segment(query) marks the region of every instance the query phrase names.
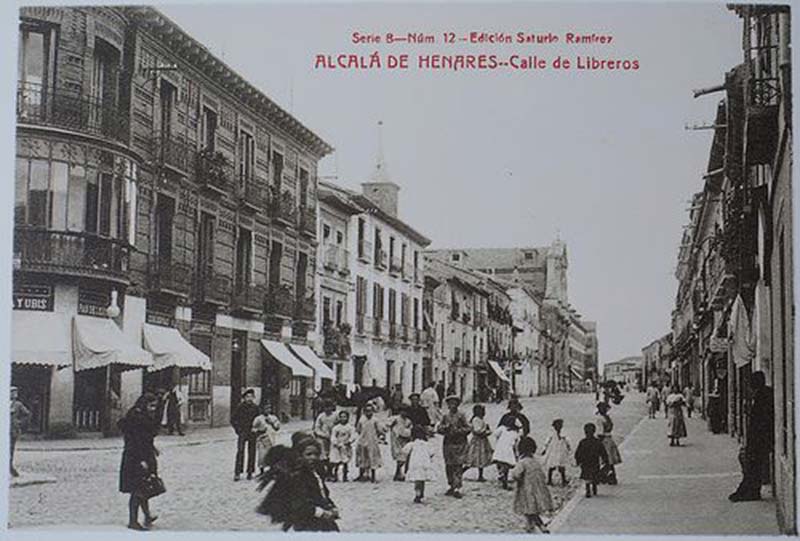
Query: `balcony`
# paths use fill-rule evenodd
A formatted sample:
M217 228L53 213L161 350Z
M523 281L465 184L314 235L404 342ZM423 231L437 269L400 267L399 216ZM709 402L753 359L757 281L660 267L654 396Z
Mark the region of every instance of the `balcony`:
M240 208L255 214L265 208L267 200L267 193L263 185L253 178L240 177L237 189L237 197Z
M455 348L454 349L453 362L456 364L461 364L462 360L461 349L457 347Z
M733 289L735 286L735 277L732 273L728 271L726 262L719 253L709 259L709 287L710 295L709 304L711 308L718 310L725 306L727 300L733 293Z
M268 312L272 315L284 318L292 318L295 309L294 296L291 288L285 285L279 286L270 286L267 293L267 300L266 305Z
M14 231L14 259L15 269L33 272L43 272L113 280L128 283L128 267L130 248L126 242L85 233L47 230L17 226Z
M284 190L280 195L274 195L271 202L271 208L274 221L280 225L287 227L296 227L297 221L297 209L294 196L288 190Z
M326 357L346 359L349 358L351 350L349 338L351 328L346 322L337 327L328 322L323 329L323 351Z
M161 260L157 257L148 265L148 285L150 290L155 292L167 294L180 297L188 297L191 291L193 270L190 264L179 262L174 262L166 259Z
M151 151L158 163L173 170L179 174L186 175L190 172L190 165L195 162L194 152L187 143L172 136L166 136L153 138Z
M395 321L390 321L389 324L389 341L393 343L397 342L398 336L398 326Z
M234 171L228 159L220 152L213 152L207 149L204 149L197 153L195 163L195 173L197 181L203 188L210 192L220 195L225 195L230 189Z
M129 125L127 116L120 112L121 108L116 104L100 98L85 95L79 92L57 88L44 89L40 83L18 82L16 117L18 123L52 127L83 133L98 137L107 138L123 144L127 142Z
M348 251L337 245L333 244L324 247L324 251L323 264L326 269L345 275L349 275L348 255Z
M370 261L370 256L373 252L371 243L367 241L362 239L358 244L358 259L363 262L368 264Z
M392 257L389 262L389 273L393 276L400 276L402 271L402 267L400 263L396 258Z
M373 337L377 339L382 339L382 319L378 318L373 318L372 325Z
M387 254L382 248L376 248L374 255L374 263L376 268L383 270L387 269Z
M405 343L406 343L410 342L411 336L411 334L409 326L404 324L405 325L401 325L401 340Z
M299 297L296 302L294 318L299 321L314 322L316 317L316 306L313 294L309 297Z
M486 318L485 314L481 313L476 313L474 319L474 325L477 327L484 327L486 324Z
M252 314L258 314L263 313L265 304L266 291L266 287L262 285L248 284L238 284L232 296L232 310L236 312L242 312Z
M206 265L198 275L195 284L195 296L197 301L222 306L227 305L231 298L231 279L223 274L215 271L212 265Z
M314 208L304 207L300 210L300 229L302 234L312 238L316 236L317 222L316 211Z

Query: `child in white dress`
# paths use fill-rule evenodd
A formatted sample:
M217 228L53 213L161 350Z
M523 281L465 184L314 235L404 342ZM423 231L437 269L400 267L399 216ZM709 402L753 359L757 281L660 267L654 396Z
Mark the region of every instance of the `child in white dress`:
M403 448L403 455L405 455L408 468L406 475L406 480L414 482L415 494L414 503L421 503L424 496L425 482L430 481L434 479L433 466L433 459L435 455L435 449L426 441L427 437L425 427L416 424L412 429L412 441L406 444Z
M566 467L570 463L571 451L571 447L569 441L562 435L563 423L563 419L555 419L552 424L553 431L546 441L542 452L547 470L547 485L553 485L552 477L555 470L559 471L562 481L562 486L567 486Z
M508 483L508 475L510 470L516 463L516 447L520 435L514 418L507 417L502 420L501 424L493 434L495 441L495 446L492 460L497 466L501 482L504 489L510 490Z
M340 411L338 415L338 419L331 432L331 440L330 457L332 481L337 481L339 468L341 465L342 473L342 482L348 482L348 466L353 456L353 444L356 440L356 435L355 428L349 424L349 413L346 411Z

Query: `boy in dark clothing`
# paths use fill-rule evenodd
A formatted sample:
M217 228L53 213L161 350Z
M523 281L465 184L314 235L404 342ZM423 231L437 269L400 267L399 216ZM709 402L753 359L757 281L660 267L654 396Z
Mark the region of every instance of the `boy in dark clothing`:
M594 437L595 431L595 425L592 423L586 423L584 427L585 438L579 442L575 455L576 462L581 469L581 474L580 478L585 481L586 497L589 498L593 495L597 495L597 485L601 475L601 468L609 462L607 453L601 441Z
M255 468L256 448L256 435L252 430L253 420L260 414L259 409L255 402L255 393L252 389L248 389L243 395L243 400L236 408L231 418L231 423L237 435L237 452L236 456L234 481L238 481L244 468L244 461L245 447L247 447L247 478L252 479Z

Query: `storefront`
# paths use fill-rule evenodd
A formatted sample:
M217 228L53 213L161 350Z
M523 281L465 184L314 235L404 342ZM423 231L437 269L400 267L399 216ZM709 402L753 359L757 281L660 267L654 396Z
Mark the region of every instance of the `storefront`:
M313 370L292 353L284 343L272 340L262 339L262 403L270 403L273 413L284 419L293 418L305 419L310 412L309 385L314 376Z

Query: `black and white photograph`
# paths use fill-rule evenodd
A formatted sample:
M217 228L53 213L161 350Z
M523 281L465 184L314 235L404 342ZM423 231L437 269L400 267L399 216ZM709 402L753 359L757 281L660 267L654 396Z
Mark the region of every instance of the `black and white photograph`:
M415 534L797 536L791 11L790 5L705 3L177 1L157 4L13 2L3 9L4 172L15 180L5 199L2 267L8 306L0 336L10 361L0 387L9 393L6 535L84 533L150 536L180 532L313 532Z

